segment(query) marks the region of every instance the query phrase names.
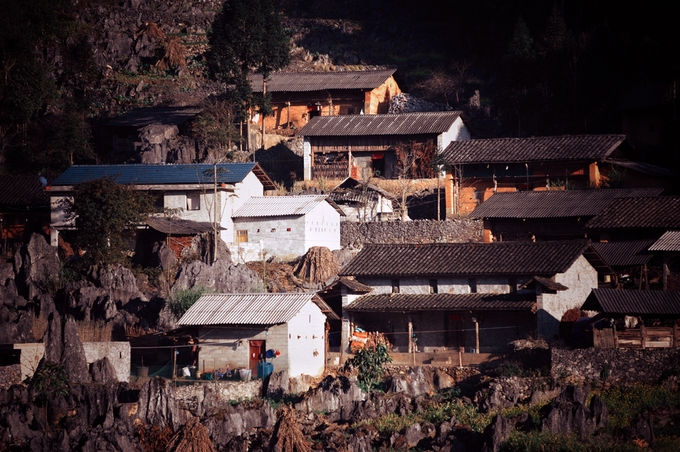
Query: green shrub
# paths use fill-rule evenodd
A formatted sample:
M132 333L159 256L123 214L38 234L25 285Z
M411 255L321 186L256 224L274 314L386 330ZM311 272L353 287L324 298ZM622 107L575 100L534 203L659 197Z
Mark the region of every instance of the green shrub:
M374 347L367 347L356 351L354 357L346 362L358 369L358 378L360 387L367 392L379 386L384 372L384 364L388 363L392 361L388 348L385 344L380 343Z
M169 300L168 300L170 308L174 314L178 319L182 317L187 310L208 290L202 286L196 286L198 287L177 290L172 293Z
M658 385L637 384L629 387L614 387L601 393L601 397L609 409L609 428L614 429L618 427L623 428L629 426L635 417L639 414L651 409L662 407L680 407L680 393L672 390L667 385L656 386Z
M515 361L505 361L496 367L495 372L498 376L503 377L515 377L522 376L523 372L523 369L521 364Z

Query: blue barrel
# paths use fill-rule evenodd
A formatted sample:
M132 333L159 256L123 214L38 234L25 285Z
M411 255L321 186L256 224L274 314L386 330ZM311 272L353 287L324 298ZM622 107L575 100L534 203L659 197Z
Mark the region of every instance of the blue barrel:
M259 379L264 379L273 373L273 363L269 362L262 362L258 364L257 373L257 375Z

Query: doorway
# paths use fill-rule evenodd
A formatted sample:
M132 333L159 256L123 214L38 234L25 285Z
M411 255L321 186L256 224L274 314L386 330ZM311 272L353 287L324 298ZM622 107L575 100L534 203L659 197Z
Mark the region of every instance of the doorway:
M265 357L266 348L264 340L250 340L249 343L249 368L252 372L253 376L257 375L257 371L259 362Z

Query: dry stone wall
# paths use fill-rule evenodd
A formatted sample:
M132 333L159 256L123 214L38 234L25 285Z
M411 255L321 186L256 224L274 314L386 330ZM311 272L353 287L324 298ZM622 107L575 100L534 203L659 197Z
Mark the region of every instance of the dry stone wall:
M551 354L551 377L559 379L568 379L576 383L583 383L606 379L612 383L617 384L648 383L657 381L663 373L677 366L680 355L680 349L676 348L652 349L606 349L588 348L586 349L568 350L552 349Z
M454 243L477 242L482 242L483 223L481 220L461 219L463 220L448 220L444 221L428 220L359 223L347 222L341 222L341 246L346 247L355 247L359 248L366 244L431 243L439 243L450 242Z

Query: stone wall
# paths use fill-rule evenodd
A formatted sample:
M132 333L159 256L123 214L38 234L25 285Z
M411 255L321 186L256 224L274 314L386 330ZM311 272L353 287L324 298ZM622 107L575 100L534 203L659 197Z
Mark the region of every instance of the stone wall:
M626 384L655 382L663 372L676 366L680 357L680 349L676 348L650 349L608 349L586 348L588 349L564 350L555 349L551 350L551 376L558 379L567 378L577 383L582 383L587 381L600 380L604 377L610 382Z
M260 397L262 392L262 380L252 380L248 382L224 381L216 381L197 383L191 385L179 386L175 388L175 396L179 403L181 408L189 410L202 402L205 396L206 387L215 392L218 399L229 401L247 400Z
M0 367L0 389L8 389L11 385L21 383L21 364L14 364Z
M458 243L482 241L483 221L479 220L463 219L446 221L426 220L378 222L361 223L341 222L341 246L346 246L361 247L365 244L423 243L436 243L447 242Z

